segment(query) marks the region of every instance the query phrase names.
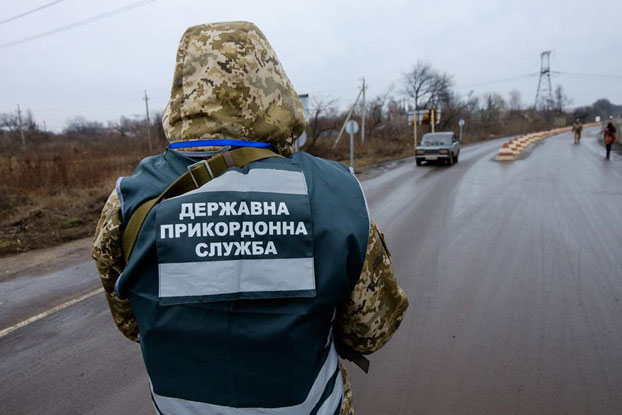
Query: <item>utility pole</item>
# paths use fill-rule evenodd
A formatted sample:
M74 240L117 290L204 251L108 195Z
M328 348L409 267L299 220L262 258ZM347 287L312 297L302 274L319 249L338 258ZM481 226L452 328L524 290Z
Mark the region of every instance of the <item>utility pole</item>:
M18 122L20 133L22 144L22 150L26 152L26 144L25 137L23 129L22 119L21 114L21 110L19 104L17 106Z
M362 116L361 137L361 141L364 145L365 139L365 129L366 107L366 90L365 79L363 76L362 81Z
M351 108L337 137L332 147L335 148L339 141L342 134L346 127L346 125L350 119L351 116L360 98L363 91L361 88L356 98L354 103Z
M148 97L146 90L144 92L144 99L146 107L146 121L147 133L149 149L150 154L153 153L153 148L151 139L150 124L149 108L148 103L149 98Z
M47 133L46 122L47 121L43 120L43 125L44 133Z

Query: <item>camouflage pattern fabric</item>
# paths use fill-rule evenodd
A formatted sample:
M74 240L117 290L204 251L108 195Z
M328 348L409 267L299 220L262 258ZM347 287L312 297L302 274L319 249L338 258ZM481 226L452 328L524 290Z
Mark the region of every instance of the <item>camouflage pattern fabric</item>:
M110 195L103 209L95 231L95 236L92 248L92 256L95 261L105 292L106 298L114 321L119 330L128 338L133 341L138 341L138 326L128 301L118 298L114 291L115 284L124 268L125 264L121 243L122 239L120 201L115 189Z
M340 362L340 367L342 376L344 383L344 394L342 404L340 411L340 415L354 415L352 392L350 384L347 376L347 372L344 366Z
M247 22L229 22L202 25L191 27L182 36L177 54L171 97L162 117L164 131L169 141L180 141L202 139L241 139L272 143L281 154L286 156L293 153L293 143L303 132L306 122L303 106L298 96L279 61L275 52L263 34L254 24Z
M409 303L406 294L398 285L392 266L390 255L383 236L378 229L376 224L371 222L367 252L360 278L353 290L350 299L338 310L335 331L336 336L347 346L356 351L365 354L370 354L381 348L388 341L399 326Z

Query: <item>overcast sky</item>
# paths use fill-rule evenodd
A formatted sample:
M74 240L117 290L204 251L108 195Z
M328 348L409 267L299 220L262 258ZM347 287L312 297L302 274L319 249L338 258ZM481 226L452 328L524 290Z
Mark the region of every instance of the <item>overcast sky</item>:
M494 91L507 96L509 89L518 88L526 105L534 101L538 76L511 81L493 82L539 71L540 51L552 49L551 70L595 76L559 75L553 76L553 86L563 85L575 106L589 104L602 96L622 105L622 1L530 0L485 0L432 2L391 0L375 1L239 1L157 0L143 6L81 27L28 42L0 48L0 112L13 111L17 104L32 110L38 123L45 120L49 129L61 130L69 117L79 116L102 121L118 119L122 115L144 117L143 89L148 90L152 110L161 110L168 99L178 41L186 27L203 23L234 20L248 20L258 25L273 45L298 92L337 97L343 107L354 100L362 75L366 78L371 96L381 93L394 84L393 95L402 98L401 75L420 58L453 75L457 90L463 94L471 90L478 94ZM37 12L0 25L0 45L132 4L138 0L64 0ZM46 4L53 0L0 1L0 21Z

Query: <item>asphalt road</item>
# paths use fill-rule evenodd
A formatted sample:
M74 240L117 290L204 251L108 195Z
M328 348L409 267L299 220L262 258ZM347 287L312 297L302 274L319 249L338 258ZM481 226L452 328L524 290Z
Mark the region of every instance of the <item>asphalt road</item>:
M368 376L351 367L356 415L397 414L622 414L622 158L614 153L611 161L604 161L604 150L588 130L580 145L573 145L570 134L564 134L533 145L515 163L492 162L500 143L490 142L464 148L457 166L416 166L412 160L393 163L361 176L374 218L385 232L400 282L412 301L400 330L386 347L371 357L372 367ZM145 372L137 346L127 341L114 329L102 294L97 294L0 337L0 414L137 414L153 414ZM56 269L31 266L24 271L2 270L8 261L0 261L0 330L99 287L93 265L87 259L86 248L46 253L59 261ZM17 261L36 263L34 253Z

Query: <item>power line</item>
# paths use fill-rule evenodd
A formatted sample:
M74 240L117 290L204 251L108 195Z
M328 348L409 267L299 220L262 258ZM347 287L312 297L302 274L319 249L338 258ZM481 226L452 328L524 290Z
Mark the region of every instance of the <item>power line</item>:
M456 86L464 88L466 87L481 86L492 84L508 82L513 81L530 78L537 76L540 73L530 73L528 74L524 74L511 77L498 79L467 84L460 84Z
M560 71L558 74L563 75L582 77L604 78L622 79L622 75L607 74L587 73L577 73Z
M338 93L357 91L361 88L359 87L353 86L355 87L340 88L332 89L320 89L320 90L304 88L299 88L296 90L308 92L309 93L322 95L323 94L340 94Z
M56 0L33 9L22 13L7 19L0 21L0 25L4 24L9 22L26 16L33 13L64 1L65 0Z
M113 16L147 4L156 1L154 0L142 0L107 12L85 19L60 27L44 32L13 41L2 44L0 44L0 48L8 47L23 43L71 29Z

